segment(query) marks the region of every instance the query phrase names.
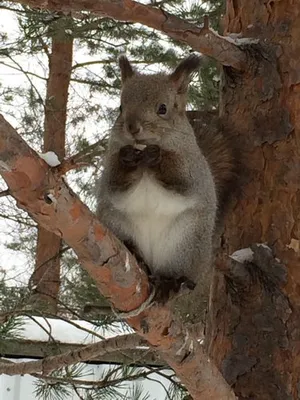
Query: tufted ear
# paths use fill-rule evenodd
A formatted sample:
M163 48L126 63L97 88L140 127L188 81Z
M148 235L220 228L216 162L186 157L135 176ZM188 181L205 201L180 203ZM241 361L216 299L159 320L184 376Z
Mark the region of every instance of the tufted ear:
M201 62L201 58L195 54L191 54L191 55L179 63L175 70L170 76L170 80L175 86L179 94L180 93L185 93L187 92L189 81L190 83L192 73L199 69Z
M121 71L121 78L122 84L129 78L133 76L135 73L134 68L133 70L132 66L129 61L125 55L121 55L118 60L120 69Z

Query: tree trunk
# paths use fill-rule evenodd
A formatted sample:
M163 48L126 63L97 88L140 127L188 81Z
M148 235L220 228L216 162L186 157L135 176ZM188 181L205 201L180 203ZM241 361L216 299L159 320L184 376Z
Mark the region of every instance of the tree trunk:
M44 152L54 151L61 162L65 156L65 145L66 123L68 92L71 74L73 46L73 38L65 33L65 20L62 18L52 23L50 30L52 34L52 44L51 53L49 56L49 76L47 84L45 115L44 145L43 148ZM53 314L57 313L57 302L60 285L60 258L61 240L58 236L40 226L38 228L38 235L35 270L31 278L33 286L33 298L36 306L42 307Z
M240 190L225 223L222 251L218 260L219 269L215 278L209 332L211 355L227 380L233 387L239 399L282 400L299 399L300 358L299 282L300 261L299 254L300 216L299 212L300 190L299 158L300 112L299 83L300 3L287 1L266 1L228 0L226 16L224 20L225 34L240 33L242 37L258 38L259 42L243 45L248 54L249 64L245 72L239 73L228 66L224 68L221 102L221 113L226 129L230 129L236 137L243 167L239 171L247 170L240 180ZM240 254L241 260L228 263L228 255L239 249L252 246L252 251ZM254 246L255 242L269 245L271 250L264 246ZM245 255L248 261L243 262Z

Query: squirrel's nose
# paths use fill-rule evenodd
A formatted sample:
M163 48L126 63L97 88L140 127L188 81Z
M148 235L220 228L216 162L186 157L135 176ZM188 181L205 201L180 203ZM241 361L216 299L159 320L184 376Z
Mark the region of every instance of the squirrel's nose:
M135 136L140 133L141 129L141 125L139 121L131 121L133 120L126 122L126 128L129 133L134 136Z

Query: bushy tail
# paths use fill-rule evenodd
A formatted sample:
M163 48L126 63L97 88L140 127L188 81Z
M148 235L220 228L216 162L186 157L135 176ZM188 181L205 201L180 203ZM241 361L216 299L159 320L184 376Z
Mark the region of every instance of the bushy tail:
M208 112L194 111L192 112L187 112L188 118L194 130L197 141L200 148L207 160L211 169L216 184L219 207L219 211L222 213L227 204L229 199L229 195L233 190L235 185L237 173L237 160L233 137L223 131L220 125L218 117L215 112Z

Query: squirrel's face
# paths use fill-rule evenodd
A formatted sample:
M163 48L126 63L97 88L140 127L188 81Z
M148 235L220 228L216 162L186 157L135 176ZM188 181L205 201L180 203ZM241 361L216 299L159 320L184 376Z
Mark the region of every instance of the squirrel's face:
M187 124L185 114L187 92L190 76L199 65L199 58L193 55L182 62L178 66L173 73L169 75L165 74L143 75L135 72L126 57L121 57L119 61L121 70L122 82L122 90L121 97L120 114L116 121L113 130L114 139L123 144L132 144L136 143L147 144L158 144L176 131L184 131L182 124Z
M141 75L135 74L132 78L125 82L122 89L120 112L117 122L125 138L132 141L149 144L153 144L159 142L161 138L174 123L174 117L181 111L179 105L176 91L169 82L165 75Z

